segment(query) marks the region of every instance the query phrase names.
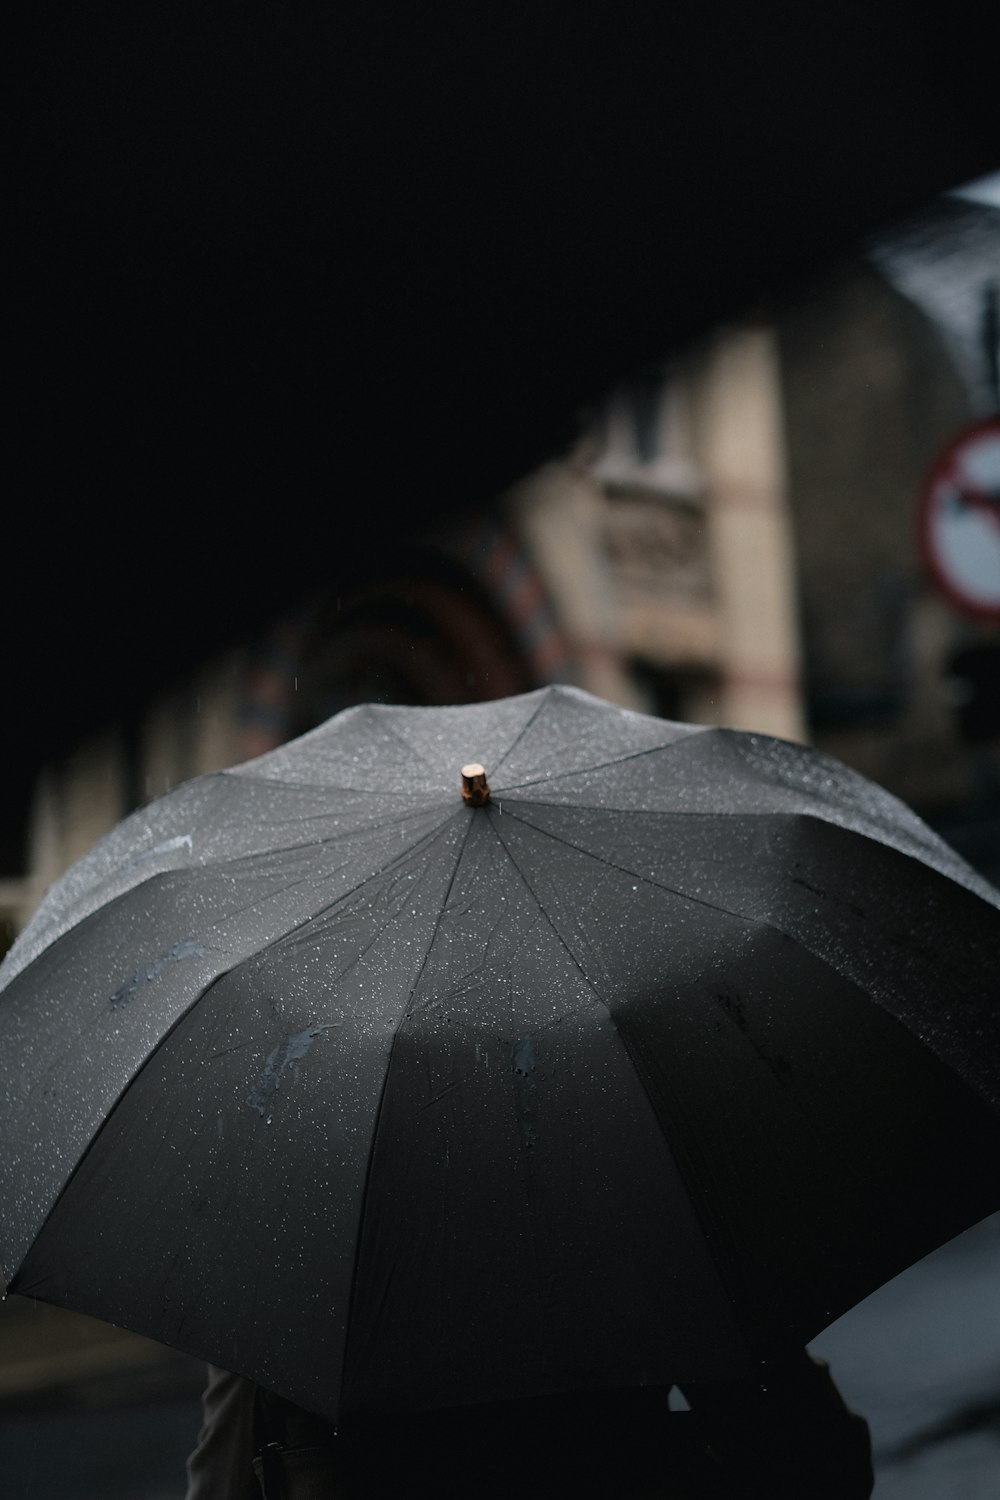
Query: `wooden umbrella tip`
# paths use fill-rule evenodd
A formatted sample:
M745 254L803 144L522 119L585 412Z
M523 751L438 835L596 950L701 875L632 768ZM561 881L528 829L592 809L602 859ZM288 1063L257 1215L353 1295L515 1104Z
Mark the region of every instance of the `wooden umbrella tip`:
M481 806L489 799L490 789L487 783L484 767L478 763L468 763L461 768L461 791L463 799L472 806Z

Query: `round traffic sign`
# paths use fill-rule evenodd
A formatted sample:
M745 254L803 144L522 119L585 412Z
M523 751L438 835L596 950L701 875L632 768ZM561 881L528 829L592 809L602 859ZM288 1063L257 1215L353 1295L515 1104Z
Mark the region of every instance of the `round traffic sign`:
M922 552L931 578L943 595L957 608L980 619L1000 622L1000 413L980 420L963 430L943 450L930 469L922 491L919 525Z

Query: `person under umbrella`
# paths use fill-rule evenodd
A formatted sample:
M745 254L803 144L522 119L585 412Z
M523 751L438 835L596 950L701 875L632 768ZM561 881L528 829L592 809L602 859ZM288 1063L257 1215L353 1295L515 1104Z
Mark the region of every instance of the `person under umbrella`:
M765 1383L726 1382L684 1389L690 1410L671 1410L669 1389L651 1387L484 1404L416 1415L393 1413L353 1424L347 1432L233 1373L212 1367L203 1397L204 1422L189 1461L186 1500L448 1500L554 1500L602 1500L609 1495L634 1500L868 1500L874 1483L869 1429L862 1416L845 1406L825 1363L802 1353L770 1368Z

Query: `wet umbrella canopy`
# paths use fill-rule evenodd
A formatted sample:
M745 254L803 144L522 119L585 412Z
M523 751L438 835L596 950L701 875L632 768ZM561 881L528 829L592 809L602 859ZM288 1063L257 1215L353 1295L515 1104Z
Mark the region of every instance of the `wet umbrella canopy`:
M0 1260L12 1290L89 1312L246 1375L322 1415L437 1406L564 1390L754 1376L763 1360L805 1340L904 1266L1000 1206L1000 1057L994 1001L1000 898L899 802L837 763L786 742L634 714L560 687L460 709L357 707L262 759L184 785L128 818L52 888L0 971Z

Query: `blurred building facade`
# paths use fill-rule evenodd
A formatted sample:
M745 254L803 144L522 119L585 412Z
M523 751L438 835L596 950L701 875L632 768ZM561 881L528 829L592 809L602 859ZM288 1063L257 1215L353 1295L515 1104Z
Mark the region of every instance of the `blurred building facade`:
M1000 424L996 311L1000 266L1000 208L946 196L925 214L874 242L867 256L839 267L786 302L776 315L796 553L796 582L805 697L803 708L811 742L868 775L914 806L988 876L1000 882L1000 492L992 495L993 516L979 519L992 608L969 609L937 584L925 552L920 506L930 471L959 434L988 421Z
M386 545L363 578L341 579L270 629L152 701L140 721L115 726L39 774L22 850L0 877L0 907L9 937L28 919L46 886L121 817L183 780L252 758L355 702L459 703L566 681L640 711L813 742L877 780L936 823L987 873L1000 873L999 622L966 616L936 590L921 556L917 522L921 487L934 457L956 432L996 404L977 316L988 304L990 269L1000 263L1000 210L949 199L857 260L831 269L763 315L724 329L668 364L639 372L582 421L579 441L488 509L401 547Z

